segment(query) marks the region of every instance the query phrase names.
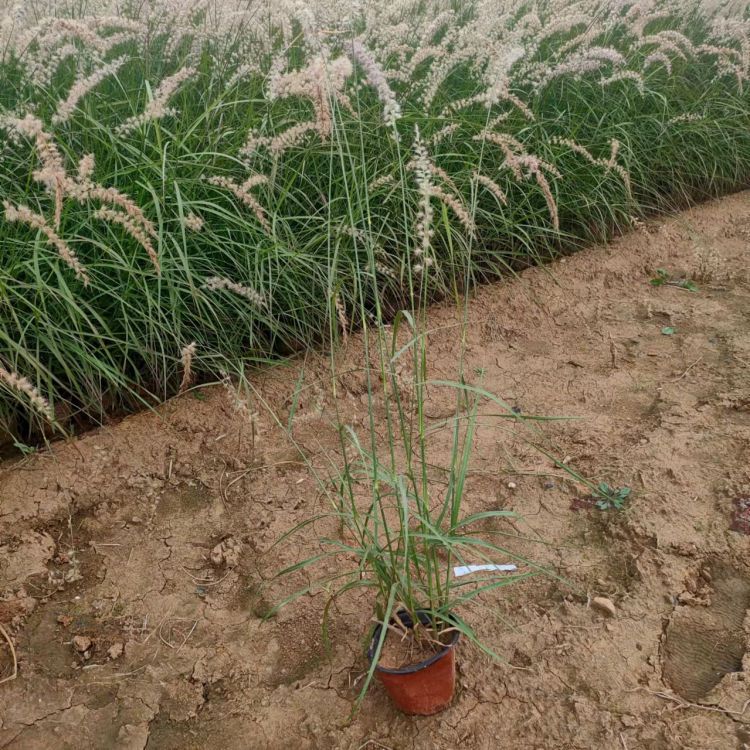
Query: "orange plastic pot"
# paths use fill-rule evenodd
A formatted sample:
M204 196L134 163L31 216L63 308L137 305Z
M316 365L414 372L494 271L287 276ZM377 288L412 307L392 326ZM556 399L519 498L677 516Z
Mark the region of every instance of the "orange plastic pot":
M460 636L460 631L454 631L450 642L440 652L417 664L395 669L376 666L375 673L396 706L404 713L414 715L431 715L448 708L452 702L455 690L455 657L454 648ZM368 654L370 661L373 659L383 626L379 624L374 630ZM406 627L413 627L412 620L406 612L399 612L398 617ZM416 613L423 625L430 625L429 615L422 610Z

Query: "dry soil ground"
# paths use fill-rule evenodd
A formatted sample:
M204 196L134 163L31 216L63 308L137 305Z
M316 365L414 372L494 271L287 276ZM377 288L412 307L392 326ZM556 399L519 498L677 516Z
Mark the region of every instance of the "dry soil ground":
M498 408L485 402L466 500L468 510L511 509L523 518L486 529L505 532L510 549L553 567L566 581L540 577L507 589L463 614L508 661L496 665L465 644L459 647L459 684L454 706L437 717L415 719L396 714L378 685L371 690L358 717L348 718L363 672L362 642L372 613L367 597L342 598L334 610L330 652L321 645L322 593L305 597L268 621L261 617L285 586L260 586L279 566L316 552L314 533L272 550L273 541L326 502L307 467L262 403L286 421L296 383L303 383L293 435L309 463L320 468L335 454L329 365L324 355L255 376L257 435L225 388L204 388L24 460L0 465L0 620L16 647L18 676L0 685L0 748L180 748L377 748L733 750L750 747L750 617L750 282L750 194L740 194L648 226L614 242L480 290L468 305L467 375L526 413L576 415L582 419L545 425L549 444L585 475L635 490L623 513L592 509L585 491L523 440L524 428L493 417ZM337 358L336 398L351 425L367 428L361 341L354 336ZM461 314L447 304L429 311L431 376L455 379ZM444 463L450 434L451 392L433 388L429 401L436 467ZM698 279L699 292L648 284L659 267ZM617 608L612 618L589 605L592 596L607 596ZM12 673L11 652L0 645L0 676Z

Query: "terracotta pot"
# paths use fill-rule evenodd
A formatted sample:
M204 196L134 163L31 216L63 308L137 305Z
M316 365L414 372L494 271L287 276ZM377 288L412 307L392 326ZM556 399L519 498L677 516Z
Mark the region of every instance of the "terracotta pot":
M417 664L395 669L377 666L375 672L396 706L404 713L415 715L432 715L445 709L452 703L455 687L455 659L454 648L460 636L460 632L456 630L452 634L451 640L440 652ZM374 631L367 657L372 661L383 625L377 625ZM407 613L402 611L397 615L403 624L409 628L414 627L411 618ZM418 610L417 615L424 626L430 624L429 614Z

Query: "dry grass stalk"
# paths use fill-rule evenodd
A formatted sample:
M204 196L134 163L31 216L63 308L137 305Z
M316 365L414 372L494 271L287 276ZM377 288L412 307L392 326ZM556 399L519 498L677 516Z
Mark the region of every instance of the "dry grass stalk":
M181 349L181 362L183 374L179 389L180 394L185 391L193 381L194 377L192 366L197 348L196 342L192 342Z
M339 294L336 294L334 303L340 327L342 332L343 340L345 344L348 342L348 335L349 323L343 303L340 298Z
M0 684L2 684L13 680L17 677L18 671L18 663L15 648L11 638L1 623L0 625L0 633L8 645L12 661L12 670L10 675L0 679Z

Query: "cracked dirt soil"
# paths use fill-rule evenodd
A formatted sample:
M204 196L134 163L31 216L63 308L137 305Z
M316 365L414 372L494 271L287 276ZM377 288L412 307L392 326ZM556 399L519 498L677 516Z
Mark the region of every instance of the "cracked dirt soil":
M511 509L521 518L484 527L502 533L510 550L553 568L561 579L539 577L503 590L463 614L507 662L496 665L465 643L459 647L459 682L454 706L436 717L414 719L396 713L379 686L373 687L357 717L348 718L365 666L361 650L372 612L367 596L342 597L332 611L329 649L324 648L320 626L325 594L305 596L270 620L262 619L271 602L305 582L301 577L263 588L277 568L318 552L312 528L293 542L272 549L274 539L326 505L311 473L264 406L286 424L296 383L301 383L293 436L311 464L322 469L336 453L329 365L324 355L253 375L259 413L256 437L225 389L204 387L168 403L156 413L138 414L26 459L0 464L0 621L16 645L18 677L0 684L0 747L21 749L372 748L735 750L750 747L749 639L750 565L750 287L749 281L750 195L745 192L645 226L618 240L479 290L468 305L467 376L526 413L579 416L542 428L558 452L585 475L635 490L623 513L594 510L582 490L524 440L522 428L493 417L498 408L484 403L466 498L466 510ZM368 427L360 340L353 336L337 357L337 405L356 428ZM460 311L443 304L429 311L430 375L455 379ZM429 400L436 492L448 452L453 398L446 390L430 389ZM648 284L658 268L698 278L699 292ZM613 618L588 603L595 596L607 597L616 607ZM11 673L11 651L1 645L0 678ZM351 564L343 557L327 567Z

